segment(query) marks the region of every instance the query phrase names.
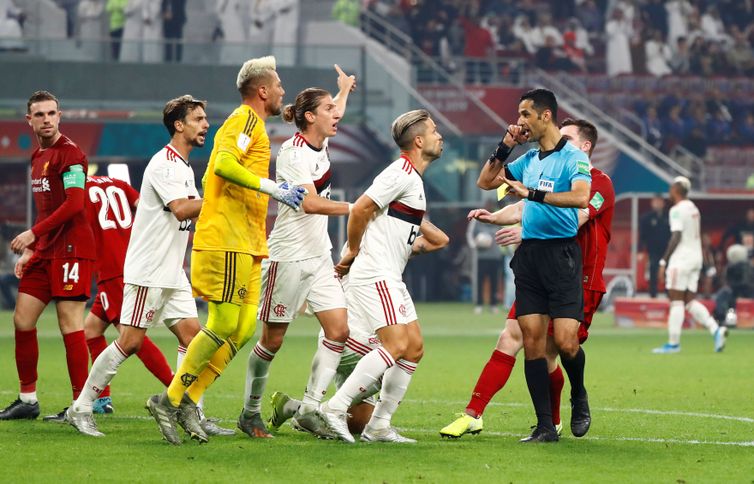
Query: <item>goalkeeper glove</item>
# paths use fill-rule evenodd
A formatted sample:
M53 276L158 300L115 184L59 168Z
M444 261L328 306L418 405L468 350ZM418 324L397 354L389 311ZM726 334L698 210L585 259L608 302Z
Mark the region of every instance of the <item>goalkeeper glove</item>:
M286 182L284 182L277 184L271 180L264 178L260 180L260 191L269 195L276 200L288 206L296 211L299 211L304 198L308 191L303 187L296 185L290 185Z

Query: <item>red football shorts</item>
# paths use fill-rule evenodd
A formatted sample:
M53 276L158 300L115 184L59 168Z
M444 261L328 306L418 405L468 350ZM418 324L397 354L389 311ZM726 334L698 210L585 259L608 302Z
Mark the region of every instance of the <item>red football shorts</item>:
M579 342L584 343L588 337L588 330L592 322L593 317L601 302L604 293L592 290L584 289L584 319L579 326L578 332ZM509 310L508 319L516 319L516 316L515 301ZM551 320L548 329L548 336L553 336L553 324Z
M91 309L91 313L107 323L116 324L119 322L123 300L123 291L124 287L123 276L118 277L99 282L97 287L98 291Z
M89 299L92 274L93 261L84 259L74 258L44 259L33 256L25 266L19 285L18 291L35 297L46 304L53 299L60 300L66 300L85 301Z

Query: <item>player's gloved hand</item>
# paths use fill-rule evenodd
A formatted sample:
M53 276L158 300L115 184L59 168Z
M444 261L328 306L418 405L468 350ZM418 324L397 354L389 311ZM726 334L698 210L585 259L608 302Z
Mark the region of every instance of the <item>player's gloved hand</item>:
M262 179L260 185L260 191L266 193L276 200L290 207L296 211L299 211L304 198L308 192L304 187L296 185L289 185L286 181L276 185L272 180Z

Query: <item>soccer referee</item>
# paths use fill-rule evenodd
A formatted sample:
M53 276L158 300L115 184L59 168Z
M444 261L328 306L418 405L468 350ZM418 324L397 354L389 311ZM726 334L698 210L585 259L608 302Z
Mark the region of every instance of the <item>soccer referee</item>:
M553 322L553 339L571 383L572 420L571 427L574 435L580 437L586 433L591 421L584 381L585 355L578 342L579 321L583 320L583 301L581 252L575 238L578 230L578 210L588 208L591 179L587 155L561 137L557 124L557 101L553 93L544 89L535 89L524 94L520 99L518 124L510 126L503 140L483 168L477 184L484 189L494 189L506 182L518 196L525 199L522 220L522 243L511 262L515 278L516 296L516 316L522 331L525 351L525 375L537 417L537 426L523 442L553 442L559 439L552 421L547 363L545 359L549 321ZM514 146L526 142L537 142L540 148L530 150L511 163L505 163Z

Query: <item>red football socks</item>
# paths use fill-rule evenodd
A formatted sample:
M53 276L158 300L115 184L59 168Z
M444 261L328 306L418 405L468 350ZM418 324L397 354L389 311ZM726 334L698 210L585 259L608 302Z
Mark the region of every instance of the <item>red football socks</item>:
M487 363L481 373L472 394L471 399L466 409L467 413L477 418L482 415L486 407L495 394L503 388L508 380L515 363L515 357L509 355L499 351L495 350Z
M88 376L88 355L86 339L83 330L73 332L63 335L63 338L66 351L66 358L73 395L74 400L79 396Z
M564 377L560 366L557 366L553 372L549 374L550 382L550 397L552 409L552 418L554 426L560 424L560 411L561 395L564 384Z
M37 336L37 330L33 329L29 331L22 331L15 329L15 356L20 385L20 393L31 393L36 391L37 371L37 367L39 354Z
M159 348L145 335L141 348L136 355L150 372L167 387L171 383L173 376L173 372L164 355Z

